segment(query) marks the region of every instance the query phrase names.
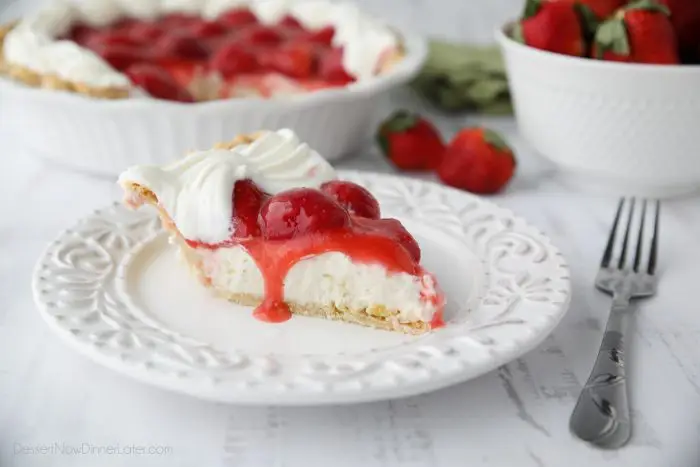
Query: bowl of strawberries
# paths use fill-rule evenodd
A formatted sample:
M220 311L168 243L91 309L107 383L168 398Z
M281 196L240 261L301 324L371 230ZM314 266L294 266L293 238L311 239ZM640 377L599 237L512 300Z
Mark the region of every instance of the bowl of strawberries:
M700 188L700 166L694 154L700 144L696 123L700 118L700 102L697 92L700 87L700 0L528 0L521 18L498 31L497 36L503 52L517 120L521 132L537 151L554 162L567 174L589 186L612 187L615 191L650 196L668 197L693 192Z

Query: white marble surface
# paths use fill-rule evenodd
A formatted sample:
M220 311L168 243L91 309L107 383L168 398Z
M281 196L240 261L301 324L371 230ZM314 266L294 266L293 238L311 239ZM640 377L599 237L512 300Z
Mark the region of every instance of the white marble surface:
M32 302L29 281L34 262L48 241L78 218L120 197L114 183L65 172L39 162L13 143L13 135L2 132L2 121L13 117L3 113L0 102L0 140L2 144L0 219L0 466L141 466L342 467L475 466L558 467L562 466L685 467L700 464L700 319L695 290L700 274L700 204L697 198L667 202L663 210L660 295L640 306L628 354L635 432L630 446L616 452L602 452L577 441L567 432L568 417L594 357L608 310L608 299L593 289L592 282L616 200L599 194L575 192L564 184L553 168L538 158L520 138L511 119L438 118L442 129L449 135L462 125L484 123L503 131L516 149L520 160L518 176L506 192L493 200L515 210L551 236L570 262L574 284L573 307L556 331L537 350L479 379L438 392L404 400L333 408L241 408L201 402L136 383L91 363L60 342L43 323ZM396 19L430 33L445 33L448 37L488 41L492 24L512 15L520 2L514 0L454 2L421 0L365 0L373 9L395 12ZM124 446L154 447L167 451L160 454L109 455L25 452L30 447L51 447L55 443L76 446ZM345 167L384 171L393 170L370 149L355 159L341 164ZM393 95L393 105L413 105L406 95Z

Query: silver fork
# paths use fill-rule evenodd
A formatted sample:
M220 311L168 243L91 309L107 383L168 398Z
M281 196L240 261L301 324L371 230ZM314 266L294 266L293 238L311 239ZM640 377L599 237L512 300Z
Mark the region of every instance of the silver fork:
M646 200L642 201L636 245L633 252L634 257L631 263L630 238L637 201L633 198L628 202L623 198L619 203L616 215L595 283L597 288L613 297L612 307L600 349L592 371L580 395L570 419L570 429L577 437L603 448L619 448L627 443L631 435L630 413L624 364L624 346L627 323L632 312L631 300L653 296L656 292L657 286L656 270L658 250L660 206L659 201L654 202L653 227L650 241L645 242L645 223L648 230L649 204ZM628 215L621 248L618 254L614 254L617 233L625 204L629 204ZM648 253L644 256L644 243L648 244Z

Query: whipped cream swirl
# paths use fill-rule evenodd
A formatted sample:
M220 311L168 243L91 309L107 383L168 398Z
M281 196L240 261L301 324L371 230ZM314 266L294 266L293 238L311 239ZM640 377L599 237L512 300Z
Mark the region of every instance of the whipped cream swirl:
M343 62L345 69L361 81L375 76L382 55L387 51L398 47L398 39L387 25L365 14L353 3L334 3L324 0L86 0L70 4L67 0L58 0L37 13L25 18L5 37L4 54L8 62L18 64L40 74L53 74L67 80L100 87L131 87L130 82L126 76L114 69L98 55L69 41L58 41L54 38L64 35L75 22L83 22L95 27L103 27L125 16L148 20L170 13L187 13L213 19L225 11L237 7L248 7L265 24L273 24L288 14L293 15L308 29L318 29L328 26L335 27L334 45L343 48Z
M143 165L130 168L119 176L119 184L137 183L151 190L157 197L160 205L172 219L185 238L206 243L217 244L231 238L231 218L233 210L233 187L238 180L250 179L263 190L271 194L302 187L317 188L322 184L336 178L334 169L324 158L306 144L301 142L295 133L287 129L267 132L250 144L237 146L230 150L220 149L195 152L176 162L165 166Z

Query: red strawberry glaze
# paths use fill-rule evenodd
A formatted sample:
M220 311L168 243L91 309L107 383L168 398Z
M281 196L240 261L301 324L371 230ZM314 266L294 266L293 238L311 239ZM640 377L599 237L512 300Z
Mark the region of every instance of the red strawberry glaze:
M224 98L254 95L264 97L303 93L348 85L356 80L344 70L342 60L343 51L333 45L334 28L307 29L295 18L289 15L274 25L262 25L250 10L243 8L224 12L217 19L207 20L192 15L173 13L154 20L126 18L100 29L77 23L64 38L75 41L97 53L119 71L124 71L132 65L141 64L157 65L173 76L180 86L189 89L194 78L215 78L201 82L219 83L195 96L193 100L209 100L214 96ZM190 70L202 70L196 74Z
M390 273L406 273L420 278L423 284L420 299L435 306L439 311L432 317L431 328L443 326L442 316L443 298L441 293L433 290L435 285L426 283L428 275L419 264L420 251L414 251L415 240L393 219L373 219L361 217L348 213L349 221L344 226L327 230L314 224L308 232L301 231L315 213L302 209L299 232L291 238L280 240L266 240L264 232L254 236L240 237L234 232L229 240L218 244L209 244L191 240L185 240L190 247L214 250L222 248L242 247L252 258L261 272L264 280L264 300L254 311L254 317L262 321L276 323L291 319L291 312L284 300L284 281L291 268L302 260L330 252L341 252L356 263L367 264L380 264ZM234 193L241 193L251 189L252 181L237 182ZM255 203L247 203L246 218L250 217L250 206L259 205L260 201L256 199ZM276 196L285 197L286 192ZM406 245L407 235L411 241ZM327 197L318 191L318 196ZM234 219L233 224L238 224L238 220Z
M445 325L445 324L443 316L443 303L442 301L440 307L438 310L433 316L431 320L431 329L435 329L446 326Z

